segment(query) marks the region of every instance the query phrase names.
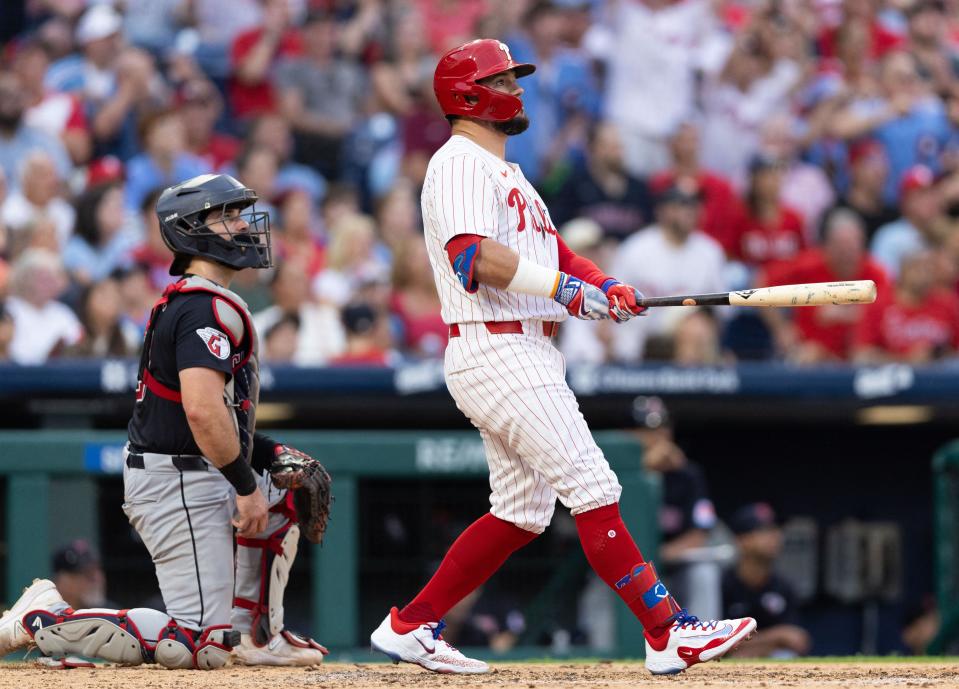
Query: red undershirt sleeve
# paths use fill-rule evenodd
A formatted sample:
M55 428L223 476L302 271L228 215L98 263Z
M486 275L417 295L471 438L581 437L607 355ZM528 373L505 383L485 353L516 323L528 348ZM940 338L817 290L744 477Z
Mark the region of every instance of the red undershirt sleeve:
M559 270L585 281L601 289L609 282L615 282L615 279L608 276L594 263L588 259L578 255L569 248L561 237L557 233L556 237L559 254Z

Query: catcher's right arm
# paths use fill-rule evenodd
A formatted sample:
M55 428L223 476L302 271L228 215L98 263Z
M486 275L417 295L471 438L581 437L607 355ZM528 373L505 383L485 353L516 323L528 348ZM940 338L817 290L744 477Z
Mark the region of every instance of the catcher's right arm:
M284 445L277 445L274 459L270 468L271 479L275 486L292 491L294 505L300 528L307 540L314 543L321 543L327 528L333 499L331 491L332 478L320 462L297 449Z

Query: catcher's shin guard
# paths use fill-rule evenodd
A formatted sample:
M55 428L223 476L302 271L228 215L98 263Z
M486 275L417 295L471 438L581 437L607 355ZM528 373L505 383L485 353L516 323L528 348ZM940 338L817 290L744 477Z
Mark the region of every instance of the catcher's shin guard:
M237 538L236 571L233 626L244 633L249 626L251 638L256 646L263 646L284 629L283 597L292 565L297 553L300 530L294 522L295 517L292 507L292 495L288 492L284 500L272 508L267 527L262 538Z
M214 669L230 664L232 646L239 643L239 633L232 631L229 625L212 626L200 632L181 627L164 613L145 607L126 610L89 609L75 611L68 609L58 614L43 610L35 610L24 614L23 623L36 644L45 655L57 658L72 654L128 665L154 662L168 668L189 669Z

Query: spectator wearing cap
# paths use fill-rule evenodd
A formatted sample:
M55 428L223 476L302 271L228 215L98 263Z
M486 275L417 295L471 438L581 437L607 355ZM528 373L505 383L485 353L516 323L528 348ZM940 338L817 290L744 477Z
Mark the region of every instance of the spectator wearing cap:
M691 180L699 187L702 199L699 227L708 235L722 244L729 229L739 222L744 211L742 204L731 184L725 177L701 166L699 157L700 139L698 125L688 120L679 124L668 140L671 167L650 178L650 186L654 193L659 194L680 180Z
M853 348L853 359L858 363L902 362L916 364L929 363L951 355L959 348L959 298L956 293L935 284L936 271L934 251L921 249L903 257L895 289L879 294L876 302L866 307L856 330Z
M769 285L860 280L874 280L879 294L890 288L886 271L866 252L865 233L861 218L851 211L839 208L826 217L823 245L805 250L792 262L773 266L757 279L759 286ZM790 361L801 364L811 364L847 359L855 328L863 313L862 309L838 305L829 305L787 310L793 313L786 314L784 309L762 309L759 314L768 327L778 354Z
M63 248L74 231L75 212L71 204L63 198L63 183L59 176L55 162L51 156L42 150L37 150L27 155L21 164L19 188L11 192L0 207L0 218L11 233L20 233L44 220L51 222L54 226L58 245Z
M92 157L93 143L88 120L81 101L76 94L52 91L45 86L45 76L50 65L50 59L46 47L36 39L31 39L18 46L12 68L20 80L26 104L25 121L29 126L34 127L61 141L75 166L85 164Z
M697 228L701 210L701 194L694 181L683 179L659 194L656 212L657 222L634 234L623 242L612 263L610 272L626 283L634 285L645 295L651 296L724 291L723 273L726 263L723 250L719 243ZM618 325L614 330L613 351L615 359L625 362L635 362L642 358L649 338L654 337L668 341L681 316L680 309L653 309L647 316Z
M288 0L259 0L262 7L262 19L259 24L237 35L230 49L231 69L228 90L232 112L238 119L247 120L259 114L276 111L278 103L272 82L274 73L281 61L299 56L303 51L303 38L293 23L293 14Z
M181 111L186 143L186 150L203 161L209 170L218 170L236 158L240 150L240 141L232 136L215 130L215 126L223 110L222 99L214 84L207 79L195 78L184 82L178 91L177 98Z
M278 264L273 276L271 291L273 305L254 314L254 323L258 332L267 332L286 321L286 326L295 325L295 344L287 360L297 365L310 366L322 365L343 352L346 346L345 336L338 308L325 304L319 304L310 299L308 274L303 262L296 260L287 260ZM277 349L273 354L288 350L289 340L287 331L282 337L278 336Z
M106 598L106 579L98 554L86 540L76 540L56 550L52 557L53 580L61 596L74 610L106 607L110 605Z
M67 179L72 171L72 165L68 153L58 138L29 125L25 120L26 102L20 79L11 72L0 71L0 165L11 188L16 189L20 182L20 167L25 159L33 153L40 151L47 153L54 161L59 179Z
M781 195L785 166L782 160L767 154L758 154L750 161L749 174L745 196L745 212L740 223L732 227L727 237L726 251L729 257L740 261L753 271L791 260L805 247L803 220L799 213L781 202Z
M77 344L83 336L82 325L70 308L58 300L65 290L68 284L61 260L55 253L44 249L28 249L21 254L12 266L10 279L11 293L6 302L6 309L13 321L14 334L9 347L10 359L17 364L36 365L42 364L49 358L62 354L65 348Z
M309 14L302 30L304 45L304 55L286 60L277 69L275 79L280 95L281 112L291 122L297 141L297 151L301 162L315 166L328 180L341 177L345 139L363 119L363 111L369 92L366 74L356 61L337 56L338 27L332 15L323 11L314 11Z
M599 364L607 362L611 357L612 329L607 321L591 321L576 319L568 319L559 330L558 347L568 362ZM575 218L560 226L559 233L563 240L572 251L592 261L599 266L609 265L610 247L605 243L603 229L593 218Z
M364 301L356 301L343 307L341 317L346 336L346 347L344 352L331 360L330 364L334 366L389 366L394 357L389 348L389 327L384 315L370 304Z
M145 113L141 117L139 125L139 138L143 146L143 152L132 158L127 167L125 198L127 208L134 213L139 208L144 197L156 187L167 187L180 182L213 171L208 162L190 153L187 147L186 129L184 123L185 114L176 109L166 108Z
M612 122L604 121L590 127L588 135L588 151L584 163L573 168L565 182L548 204L551 216L557 224L563 224L575 218L588 218L597 223L607 238L620 241L651 221L653 217L652 199L647 185L641 180L629 174L625 166L623 143L617 127Z
M727 571L722 580L723 614L727 616L748 616L756 619L758 632L734 653L740 657L793 657L805 655L810 651L812 643L809 635L798 623L798 613L795 595L789 583L775 572L775 565L782 549L782 534L771 507L765 503L756 503L739 508L727 522L735 536L739 554L736 566Z
M662 573L670 579L669 587L691 605L712 619L721 613L720 570L713 553L705 549L708 544L710 532L716 524L716 514L702 469L698 464L690 460L675 441L671 416L661 398L640 396L633 401L633 415L636 425L635 433L642 446L642 465L644 470L659 475L662 480L662 497L659 509L658 523L662 540L656 563Z
M113 154L126 161L138 152L137 129L137 113L155 106L167 93L152 56L140 48L124 47L121 16L110 4L98 3L89 7L80 18L75 31L76 42L81 48L82 54L72 54L52 64L46 73L45 86L52 91L76 94L82 101L94 140L94 156Z
M900 206L902 214L900 218L879 228L872 240L870 248L874 257L893 278L898 275L902 258L906 255L921 249L938 245L942 228L942 199L931 170L922 166L917 166L908 170L901 180L899 187Z
M830 128L831 135L847 141L869 136L879 141L886 153L890 171L884 191L884 202L892 204L899 199L900 181L909 169L918 165L927 166L935 172L938 168L940 155L948 140L950 133L949 123L943 104L923 83L918 73L915 58L907 52L897 51L886 55L881 66L880 78L881 96L854 100L845 108L834 116Z
M885 184L889 172L888 163L884 149L876 140L866 138L853 143L849 147L848 159L850 178L850 183L847 191L839 200L834 208L845 208L857 213L863 221L868 240L872 239L879 228L897 219L899 214L895 207L887 204L884 197Z

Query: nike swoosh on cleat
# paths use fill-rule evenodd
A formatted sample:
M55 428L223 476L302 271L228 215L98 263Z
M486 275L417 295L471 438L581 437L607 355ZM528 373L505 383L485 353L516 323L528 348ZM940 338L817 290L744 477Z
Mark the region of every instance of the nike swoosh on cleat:
M416 640L426 652L430 654L434 654L435 652L435 644L433 648L431 648L427 647L422 640L417 637L413 636Z
M693 655L693 651L690 649L680 649L678 654L690 657Z
M732 625L726 625L721 629L709 635L686 637L687 640L706 641L728 635L733 631Z

